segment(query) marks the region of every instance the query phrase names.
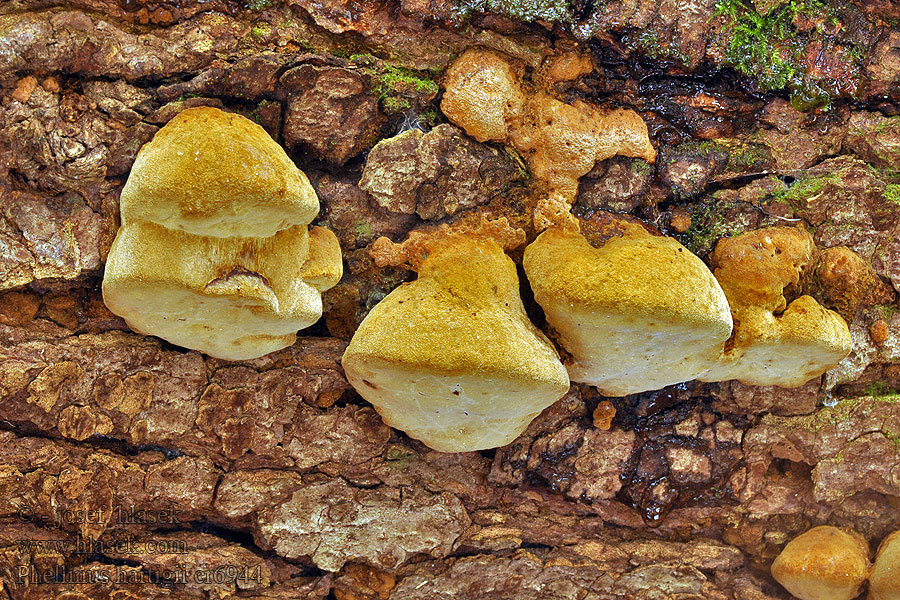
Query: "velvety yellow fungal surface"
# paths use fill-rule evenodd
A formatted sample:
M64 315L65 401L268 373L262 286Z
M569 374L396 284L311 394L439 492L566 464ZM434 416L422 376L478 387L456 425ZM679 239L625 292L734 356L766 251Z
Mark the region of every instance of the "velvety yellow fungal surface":
M430 249L427 257L420 266L418 279L395 289L370 311L352 339L341 361L349 381L378 410L385 422L437 450L451 452L485 449L505 445L517 437L535 416L566 393L570 380L551 343L529 320L522 305L515 265L496 243L471 236L455 236Z
M707 371L731 333L732 321L725 295L705 264L674 239L651 235L638 226L628 225L620 236L612 237L595 249L581 233L559 228L546 230L526 249L523 264L537 301L544 309L549 326L555 331L558 341L571 357L566 365L572 380L593 385L606 395L619 396L655 389L695 378Z
M104 302L112 312L123 317L134 331L158 336L180 346L198 350L215 357L234 360L254 358L293 344L297 331L314 323L322 313L320 292L336 284L342 273L340 250L335 234L319 227L307 232L307 224L318 212L318 201L307 179L263 129L246 118L203 106L184 111L167 124L140 152L121 197L122 223L109 253L103 283Z

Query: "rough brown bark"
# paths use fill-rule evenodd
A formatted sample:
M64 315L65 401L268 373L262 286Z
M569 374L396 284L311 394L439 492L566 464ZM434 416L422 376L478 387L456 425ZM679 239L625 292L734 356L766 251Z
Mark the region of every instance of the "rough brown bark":
M900 155L900 37L892 4L852 3L838 11L844 37L810 58L810 70L854 78L856 87L839 90L830 110L800 112L780 93L763 94L749 79L723 69L728 38L711 2L562 3L579 13L559 22L486 13L443 1L360 2L13 0L0 9L0 598L370 599L459 598L787 599L767 568L788 539L817 523L853 527L874 546L900 525L900 208L896 165ZM438 109L440 74L455 54L476 43L506 53L533 75L547 57L581 49L593 58L594 72L553 88L560 97L633 107L644 116L660 154L657 166L622 157L604 161L582 179L576 211L587 218L597 209L626 212L682 240L703 257L720 236L773 224L803 223L824 251L802 288L849 320L854 351L837 369L797 390L693 383L632 397L609 400L577 384L509 446L488 452L442 455L392 429L347 385L339 359L360 320L386 293L413 275L401 269L375 267L367 248L381 234L400 241L411 229L477 214L506 216L527 229L532 180L505 149L477 143L443 120ZM326 316L291 348L242 364L215 360L131 331L103 306L98 284L118 220L118 196L139 147L180 110L202 103L245 113L266 127L310 176L323 203L319 221L337 232L345 254L345 278L325 296ZM654 31L663 46L683 57L649 59L641 31ZM844 39L865 51L855 67L829 54ZM369 152L377 141L409 128L428 129Z

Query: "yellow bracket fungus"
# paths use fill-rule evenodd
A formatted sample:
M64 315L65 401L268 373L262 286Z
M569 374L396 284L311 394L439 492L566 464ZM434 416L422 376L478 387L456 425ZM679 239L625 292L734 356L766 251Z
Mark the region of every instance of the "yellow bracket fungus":
M706 381L738 380L749 385L799 386L837 365L851 350L849 330L841 316L822 307L811 296L801 296L787 306L785 288L798 286L802 270L809 264L815 247L809 234L799 229L775 227L721 240L714 253L715 277L703 263L674 239L651 235L640 226L618 219L617 235L604 240L600 247L593 247L580 232L556 227L543 232L525 251L523 264L536 298L559 342L571 357L567 365L572 381L593 384L604 394L618 396L646 391L697 378Z
M619 220L616 224L617 234L594 248L581 233L561 228L548 229L526 248L523 264L534 293L559 341L572 358L567 365L571 380L594 385L605 395L620 396L655 389L694 378L706 372L732 331L732 319L724 293L706 265L674 239L650 234L639 225Z
M425 249L427 254L418 266L419 277L411 283L401 285L376 305L363 321L341 360L349 381L363 397L373 404L387 424L402 430L436 450L450 452L480 450L505 445L517 437L534 417L566 393L570 381L553 345L528 319L521 300L515 265L496 242L475 234L446 235Z
M811 264L815 248L812 237L802 229L787 227L770 227L719 240L711 259L716 268L714 272L728 299L736 325L735 330L716 365L700 379L707 381L734 379L749 385L777 385L783 387L796 387L834 367L850 352L852 345L848 326L840 315L821 306L811 296L801 295L788 305L785 292L798 289L802 272Z
M896 531L887 537L881 544L877 553L875 563L870 575L870 600L900 600L900 531Z
M293 344L297 331L314 323L322 314L321 292L337 284L342 272L340 249L335 234L322 228L306 229L319 210L318 200L306 176L291 161L284 151L260 126L243 117L205 106L183 111L159 131L140 151L120 198L122 223L109 254L103 282L103 300L112 312L123 317L134 331L158 336L180 346L201 351L215 357L233 360L255 358Z

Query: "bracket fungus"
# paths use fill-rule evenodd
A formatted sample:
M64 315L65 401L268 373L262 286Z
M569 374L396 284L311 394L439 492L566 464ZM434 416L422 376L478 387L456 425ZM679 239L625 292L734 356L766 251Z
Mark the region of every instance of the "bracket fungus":
M802 273L812 262L815 246L811 236L803 229L788 227L771 227L721 239L717 244L711 259L716 268L714 272L728 299L735 322L735 330L716 365L700 379L707 381L734 379L748 385L777 385L783 387L797 387L837 365L851 351L851 340L848 326L840 315L823 307L811 296L801 295L788 304L785 294L798 289Z
M784 294L788 288L798 289L802 271L810 262L815 248L808 232L779 226L720 240L714 253L715 277L702 261L673 239L649 234L643 227L612 217L615 237L606 236L599 247L593 247L582 233L559 227L548 229L526 248L523 264L534 293L558 339L571 358L567 365L572 380L597 386L603 394L618 396L642 392L693 379L716 381L736 379L746 384L796 387L834 367L850 352L851 343L848 326L839 315L821 306L811 296L801 296L788 305Z
M801 600L850 600L857 597L868 575L868 548L865 540L854 532L848 533L832 526L819 526L811 529L789 542L773 563L771 569L772 576L790 593Z
M887 537L880 546L877 553L875 563L870 575L870 600L900 600L900 531L896 531Z
M581 233L561 228L548 229L526 248L523 264L537 301L542 307L561 344L572 358L567 365L571 380L594 385L605 395L621 396L662 387L695 378L705 372L731 334L732 320L724 293L706 265L674 239L652 235L639 225L615 218L612 227L616 234L594 248Z
M419 278L392 291L365 317L341 360L348 380L364 398L373 404L386 422L438 451L455 452L493 448L512 442L541 411L563 396L569 388L569 379L552 343L528 320L519 293L519 282L514 264L498 243L478 235L450 235L432 244L418 268Z
M496 52L473 47L465 52L448 67L441 108L448 119L480 142L490 141L508 143L523 155L533 176L547 185L546 196L540 200L535 211L535 225L540 231L554 224L573 223L569 210L576 197L579 178L589 172L596 162L618 155L643 158L652 164L657 154L650 141L646 124L638 114L628 109L603 110L580 100L567 104L538 89L524 83L508 59Z
M233 360L252 359L293 344L297 331L314 323L322 314L321 292L335 285L343 273L340 250L335 234L318 226L308 231L307 224L318 214L318 200L308 180L264 129L246 118L207 106L185 110L163 127L140 151L120 198L122 224L109 252L103 283L103 300L112 312L123 317L134 331L158 336L183 347L199 350L215 357Z

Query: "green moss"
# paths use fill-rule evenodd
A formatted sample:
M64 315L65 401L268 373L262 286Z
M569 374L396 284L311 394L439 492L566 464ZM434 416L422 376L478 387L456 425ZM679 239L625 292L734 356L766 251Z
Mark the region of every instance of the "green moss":
M784 201L792 205L796 205L807 200L820 193L824 187L830 183L839 183L839 177L836 173L817 177L811 177L794 182L788 189L777 195L775 199Z
M859 398L853 398L840 401L833 406L824 408L812 416L812 420L813 428L817 430L826 425L838 425L851 419L863 401Z
M350 61L360 64L362 71L372 76L376 82L373 90L387 113L393 114L410 109L416 96L425 95L436 95L439 91L439 85L432 79L424 76L419 72L402 67L381 62L373 56L368 54L353 54L348 57Z
M641 31L633 41L634 45L644 54L653 59L672 60L676 60L685 65L689 64L690 60L682 51L680 47L669 44L662 45L659 33L652 29L646 29ZM624 42L628 44L627 38Z
M880 400L890 400L897 397L899 390L890 386L885 382L881 381L877 381L867 385L864 391L866 395L871 396Z
M416 454L404 446L398 445L392 445L387 450L385 454L385 460L392 462L398 462L402 464L408 463L416 458Z
M182 102L188 99L197 98L202 97L201 94L194 92L190 92L185 94L180 95L174 102Z
M749 169L761 169L770 159L767 149L764 145L754 143L734 142L719 140L707 140L705 141L691 141L681 144L674 149L675 152L695 153L705 157L715 153L719 153L728 157L727 169L734 171L742 172Z
M367 236L372 234L372 229L370 224L364 220L360 220L354 225L354 230L357 236Z
M730 235L736 235L744 231L742 224L735 222L729 222L726 218L727 211L734 207L734 203L726 200L717 200L712 203L703 203L691 214L691 227L683 234L676 236L679 241L693 253L702 257L709 253L720 238Z
M646 161L642 159L637 158L632 160L630 168L633 173L637 175L648 175L651 173L651 169L650 165Z
M888 184L885 189L884 194L885 198L890 201L896 204L900 205L900 184Z
M259 41L265 38L271 34L271 26L267 23L259 23L252 28L250 32L251 36L254 40Z
M729 37L725 62L747 75L755 78L763 91L786 90L790 91L792 104L800 111L830 106L831 98L851 83L812 75L808 72L804 58L810 35L798 30L796 23L803 17L816 24L816 33L822 34L825 27L839 28L840 24L834 11L821 0L791 0L783 3L762 16L748 0L719 0L716 6L716 16L726 19L726 33ZM834 51L842 55L847 62L860 68L865 54L864 49L854 46L835 46Z
M409 109L411 106L409 100L392 96L390 96L383 99L385 109L389 114L396 113Z
M439 90L438 85L431 79L421 77L414 71L401 67L386 64L380 78L382 84L392 91L398 91L407 88L412 88L421 93L430 94L436 94Z
M883 430L882 432L885 437L896 447L900 447L900 434L891 430Z
M879 308L885 320L890 320L895 313L900 312L899 308L889 305L881 305Z

